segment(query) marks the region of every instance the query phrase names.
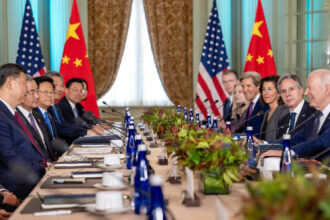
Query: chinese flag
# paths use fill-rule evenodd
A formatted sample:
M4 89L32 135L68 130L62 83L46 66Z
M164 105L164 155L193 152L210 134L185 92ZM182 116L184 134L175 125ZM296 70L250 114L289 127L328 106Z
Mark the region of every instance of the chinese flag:
M88 84L88 95L85 101L80 102L84 107L86 111L90 111L94 113L99 118L99 113L97 105L96 95L94 85L93 76L91 70L87 52L83 32L81 22L77 5L76 0L73 1L71 16L68 29L61 63L60 72L64 77L65 83L72 78L82 78L86 80Z
M261 2L261 0L258 0L258 4L256 14L255 22L253 26L252 35L247 56L245 65L244 72L254 71L259 73L261 76L263 78L270 75L276 75L276 69L274 59L267 27Z

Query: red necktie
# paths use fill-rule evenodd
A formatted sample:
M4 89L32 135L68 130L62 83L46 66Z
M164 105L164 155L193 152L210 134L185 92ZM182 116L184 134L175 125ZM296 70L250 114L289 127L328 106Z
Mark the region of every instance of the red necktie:
M35 146L40 155L41 155L44 167L47 167L47 164L43 156L43 155L35 141L23 122L17 112L15 112L14 116L15 118L19 123L23 129L24 131L28 136L33 145Z

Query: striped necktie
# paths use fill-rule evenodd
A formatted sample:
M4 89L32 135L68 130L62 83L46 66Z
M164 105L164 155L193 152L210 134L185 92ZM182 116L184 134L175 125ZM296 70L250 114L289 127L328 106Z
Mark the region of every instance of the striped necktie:
M47 164L41 151L33 138L31 134L25 125L17 112L15 112L14 116L15 118L23 129L24 131L28 136L31 142L35 147L40 155L41 155L44 167L47 167Z

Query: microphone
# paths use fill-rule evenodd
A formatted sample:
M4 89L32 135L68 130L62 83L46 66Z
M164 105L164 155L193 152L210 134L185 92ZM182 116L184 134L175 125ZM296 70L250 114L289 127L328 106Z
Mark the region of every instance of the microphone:
M32 186L36 185L39 181L40 179L38 174L34 172L31 168L24 163L20 161L14 161L16 162L12 162L9 166L9 169L12 176L14 176L17 182L23 183L28 185L29 187Z
M209 106L205 109L207 110L209 109L218 103L219 101L220 100L215 100L214 103L213 103ZM224 105L222 105L218 108L220 108Z
M103 109L102 112L102 113L111 114L109 115L119 116L123 118L125 117L119 113L119 115L117 112L113 111L109 112L109 111ZM117 114L114 114L115 113Z
M237 111L247 105L245 103L241 103L233 112L235 115L237 112ZM220 122L224 120L224 119L223 117L220 121Z
M278 128L269 130L269 132L273 132L277 131L286 127L286 125L283 125L279 127ZM266 133L268 131L262 131L264 132L260 132L253 135L256 136L261 135Z
M79 117L78 117L74 119L75 123L82 127L86 129L92 129L94 131L92 128L93 127L89 125L83 118ZM97 132L96 132L97 134L99 133Z
M323 112L319 111L315 111L312 115L298 125L289 132L288 134L290 134L294 131L299 129L297 128L300 128L305 124L311 119L314 117L317 117Z
M91 111L86 111L88 112L84 112L82 116L83 119L92 124L96 124L103 123L104 121L96 117Z
M55 149L55 151L60 153L61 155L69 149L69 145L62 139L58 138L56 138L52 140L51 145L52 149Z
M200 96L196 96L195 100L201 99L200 98ZM201 103L204 103L208 101L207 97L206 99L203 99L205 100Z
M79 125L87 129L92 129L90 130L94 131L97 135L102 136L104 135L100 133L87 123L83 118L79 117L77 117L76 119L75 117L75 122ZM116 131L125 136L126 136L126 133L119 129L119 128L112 126L112 129L116 130ZM100 124L100 127L104 128L102 129L109 131L107 132L112 132L106 128Z
M242 124L244 124L249 121L256 117L262 116L264 113L264 111L260 110L262 111L260 111L255 115L243 121Z
M103 101L102 103L109 107L110 108L112 112L117 113L119 116L124 117L126 116L124 115L111 107L108 103L107 105L107 102Z

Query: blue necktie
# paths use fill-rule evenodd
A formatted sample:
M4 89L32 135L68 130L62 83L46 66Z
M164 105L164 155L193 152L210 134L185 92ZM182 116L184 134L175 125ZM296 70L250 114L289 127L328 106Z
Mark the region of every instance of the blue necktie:
M74 117L77 118L79 116L78 113L76 106L73 110L74 114Z
M295 123L295 118L297 114L298 113L292 112L291 114L289 128L289 133L293 130Z
M51 123L49 116L47 112L44 113L44 118L47 126L49 129L53 139L55 138Z
M53 110L55 115L58 122L59 123L61 123L60 117L57 110L55 105L54 104L52 105L51 106Z

